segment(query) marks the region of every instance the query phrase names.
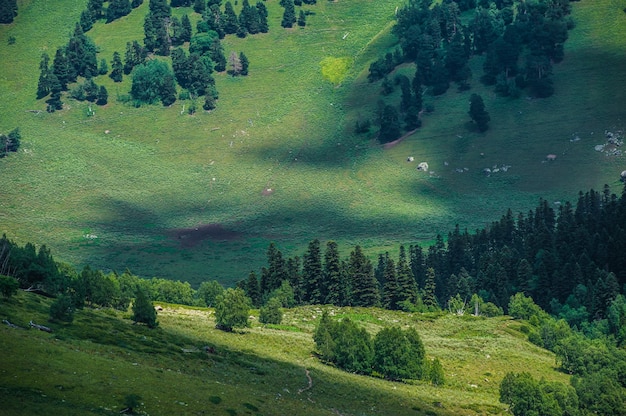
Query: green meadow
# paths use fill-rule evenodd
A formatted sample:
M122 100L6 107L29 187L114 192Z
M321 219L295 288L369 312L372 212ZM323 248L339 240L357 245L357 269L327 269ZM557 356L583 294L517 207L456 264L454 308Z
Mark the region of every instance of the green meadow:
M445 236L456 224L471 231L498 219L510 207L516 214L535 207L540 197L552 202L575 199L578 191L610 185L615 193L620 190L619 173L626 168L625 156L608 156L593 149L605 141L604 130L624 130L626 102L626 25L625 0L597 0L572 3L575 28L570 31L563 62L554 66L555 96L545 99L499 97L479 82L482 60L475 57L470 92L460 93L453 86L444 96L424 98L435 110L423 116L423 127L391 149L384 149L375 141L375 132L356 136L353 125L359 117L372 118L381 85L367 83L368 64L396 45L391 30L398 1L339 0L304 7L312 12L305 28L281 29L282 9L276 0L267 0L271 32L240 39L229 35L223 42L226 54L243 51L251 62L248 77L215 76L220 98L215 111L187 114L191 101L177 100L169 109L158 105L135 108L116 100L130 91L130 76L117 85L104 75L94 80L109 90L109 104L89 115L89 104L64 98L64 110L46 114L44 100L35 100L40 57L65 44L87 1L51 0L20 0L17 21L0 27L0 132L21 129L22 143L19 153L0 160L0 232L20 243L48 244L57 260L107 270L131 270L134 274L186 280L195 285L212 278L229 285L263 266L268 243L274 240L285 255L301 255L310 239L337 240L345 252L358 243L372 256L386 250L395 252L399 244L428 243L439 233ZM124 53L126 41L143 40L143 19L148 7L147 1L129 15L110 24L98 23L87 33L99 48L98 58L110 62L114 51ZM488 132L479 135L468 128L469 96L473 92L481 94L492 119ZM430 173L415 170L421 160L429 163ZM508 167L487 177L483 168ZM412 75L414 69L408 64L398 69ZM192 13L192 9L174 9L175 14ZM556 161L546 162L547 154L557 154Z
M158 314L160 325L155 331L141 325L133 325L127 312L87 309L77 311L73 325L47 324L50 300L33 294L22 292L0 304L0 316L24 328L32 321L52 326L53 333L0 326L0 404L5 415L120 415L130 394L140 396L138 414L161 415L181 414L188 415L472 415L506 414L506 406L499 402L499 385L506 372L528 372L537 378L568 383L568 376L557 370L554 355L527 342L521 323L507 317L489 318L443 314L413 314L376 309L320 307L303 307L286 310L282 326L263 326L258 323L258 311L252 311L252 327L235 333L228 333L215 329L212 309L200 309L164 304ZM429 359L439 358L445 373L445 385L436 387L424 382L400 383L349 373L321 363L314 355L313 331L323 309L338 318L348 317L373 334L387 326L414 327L420 333Z

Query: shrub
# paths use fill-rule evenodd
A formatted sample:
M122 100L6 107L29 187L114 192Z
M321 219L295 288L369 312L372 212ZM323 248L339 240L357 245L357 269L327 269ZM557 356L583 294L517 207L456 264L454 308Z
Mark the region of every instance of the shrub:
M216 328L231 332L235 328L240 328L249 326L249 312L251 305L251 301L240 288L233 289L229 287L223 294L218 296L216 302L215 312Z
M152 303L145 293L141 288L138 288L135 300L132 306L133 315L131 319L136 323L144 323L150 328L156 328L158 325L157 318L157 314L155 309Z
M51 320L71 323L73 321L75 309L73 299L68 295L62 294L51 304L49 313Z
M260 315L259 319L261 323L268 324L279 324L282 322L283 314L281 307L281 302L278 298L274 297L269 299L265 306L260 309Z
M15 278L8 276L0 275L0 292L5 299L7 299L16 294L19 287L19 283Z

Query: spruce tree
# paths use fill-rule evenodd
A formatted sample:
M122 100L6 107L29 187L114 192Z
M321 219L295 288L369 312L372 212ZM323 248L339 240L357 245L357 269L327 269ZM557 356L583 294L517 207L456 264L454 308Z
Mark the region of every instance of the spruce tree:
M429 267L426 272L425 284L424 289L423 298L423 302L425 306L431 309L439 309L439 307L435 293L436 286L435 283L435 270L431 267Z
M60 84L60 88L64 91L67 90L67 84L72 81L70 74L70 70L68 61L62 48L58 48L56 51L52 66L52 74L56 76L56 81ZM52 82L50 85L50 89L52 92Z
M239 24L238 19L231 2L229 1L225 2L224 16L224 23L223 27L226 34L235 34L239 29Z
M192 27L191 22L188 15L184 14L181 19L181 32L179 36L181 41L184 42L188 42L191 40L192 32Z
M299 14L297 22L298 26L302 27L306 26L306 16L305 12L301 9L299 12Z
M348 266L348 272L351 279L351 284L350 305L355 306L370 307L379 305L380 301L380 296L378 288L378 283L374 277L373 266L371 262L364 254L360 246L357 245L351 253Z
M326 247L324 258L324 291L326 295L324 299L324 303L339 306L343 305L345 300L345 285L343 276L343 272L339 255L337 242L332 241L328 241Z
M293 0L283 0L281 2L284 8L285 8L281 23L281 26L285 28L292 28L295 23L296 23L296 19L295 8Z
M398 302L408 301L414 303L417 297L417 285L410 268L407 258L406 251L404 246L400 246L400 250L399 259L397 265L398 298Z
M393 260L389 257L387 252L385 258L384 280L383 293L383 305L386 309L397 310L399 307L398 302L400 301L399 294L399 287L397 279L395 265Z
M42 55L39 67L40 69L40 73L37 90L37 99L40 99L46 96L50 93L50 89L49 76L50 75L49 62L50 59L47 53L44 52Z
M472 94L470 98L470 105L469 114L472 120L476 125L479 131L482 132L486 131L488 128L488 124L490 120L490 117L488 113L485 109L485 106L481 96L477 94Z
M304 301L310 304L321 304L325 299L326 293L323 292L322 283L323 275L321 255L320 241L316 239L309 243L308 248L303 257L303 270L302 274L304 289L305 287Z
M245 290L246 294L251 300L253 306L259 306L261 302L261 295L259 283L258 279L254 271L251 271L246 282L245 286Z
M133 314L131 319L136 323L145 323L150 328L156 328L158 325L156 311L152 303L142 288L138 288L132 307Z
M241 65L241 69L239 73L239 74L243 76L247 76L249 72L248 67L249 69L249 61L246 55L242 52L240 52L239 57L239 61Z
M123 69L124 67L121 58L120 54L116 51L113 55L113 59L111 63L111 72L108 76L115 82L121 82L123 78Z
M267 21L268 16L268 12L266 7L264 3L259 1L258 3L257 1L256 7L258 11L259 21L259 32L263 33L267 33L269 30L268 19Z
M0 24L7 24L12 23L14 19L17 15L18 9L16 0L0 0Z
M101 85L98 90L98 92L96 102L97 105L106 105L108 101L108 92L104 85Z

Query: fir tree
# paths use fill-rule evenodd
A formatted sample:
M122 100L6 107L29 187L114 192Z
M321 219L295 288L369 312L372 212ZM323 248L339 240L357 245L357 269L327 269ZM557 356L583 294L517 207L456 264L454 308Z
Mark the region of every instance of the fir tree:
M482 132L486 131L488 128L488 124L490 120L490 117L488 113L485 109L484 103L480 95L476 94L472 94L470 98L470 107L469 114L472 120L476 125L479 131Z
M226 34L235 34L239 29L239 24L238 19L231 2L229 1L225 2L224 16L224 22L223 27Z
M323 290L322 283L323 276L321 254L320 241L316 239L309 243L308 248L303 257L303 270L302 275L303 279L303 283L305 290L304 301L310 304L321 304L325 300L326 294Z
M254 271L251 271L246 282L245 286L245 290L246 294L251 300L253 306L259 306L261 302L261 295L259 283L258 279Z
M268 18L268 14L267 9L264 3L259 1L258 3L257 1L256 7L258 11L259 21L259 32L263 33L267 33L269 31L269 27L267 19Z
M410 268L404 246L400 246L400 250L399 259L397 265L398 298L398 302L408 301L414 303L417 297L417 285Z
M305 12L301 9L299 12L299 14L297 22L298 26L303 27L307 26L306 25L306 16Z
M360 246L357 245L351 253L348 267L349 275L351 278L351 288L350 305L355 306L370 307L379 305L380 301L380 296L378 288L378 283L375 278L371 261L365 256Z
M108 76L115 82L121 82L123 78L123 70L124 66L122 62L120 54L116 51L113 55L113 59L111 63L111 72Z
M292 28L296 21L295 7L293 1L294 0L282 0L281 3L285 9L284 12L281 23L281 26L285 28Z
M155 328L158 326L156 309L142 288L138 288L132 307L133 314L131 319L136 323L145 323L150 328Z
M108 101L108 92L106 88L103 85L99 87L96 102L97 105L106 105Z
M338 247L337 243L333 241L328 241L326 247L324 258L324 291L326 295L324 299L324 303L339 306L343 305L346 297L345 293L346 291L341 264L339 256Z
M246 55L242 52L240 52L239 56L239 60L241 67L239 74L243 76L247 76L249 72L249 61Z
M388 309L395 310L399 308L398 302L402 299L399 298L399 287L397 279L395 265L392 259L391 260L386 252L385 259L384 279L383 294L383 306Z
M438 309L439 307L435 293L436 286L435 283L435 270L431 267L427 269L426 274L424 290L423 297L423 302L426 307L433 309Z
M50 59L47 53L44 52L42 55L39 67L40 73L37 90L37 99L40 99L46 96L50 93L50 89L49 76L50 75L49 62Z

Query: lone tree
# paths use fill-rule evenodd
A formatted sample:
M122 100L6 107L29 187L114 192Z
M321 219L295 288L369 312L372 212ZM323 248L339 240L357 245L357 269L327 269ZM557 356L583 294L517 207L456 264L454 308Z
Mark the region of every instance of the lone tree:
M152 303L144 291L138 287L135 300L132 307L133 315L131 319L136 323L145 323L150 328L156 328L158 325L157 318L157 314L155 309Z
M489 113L485 110L485 106L481 96L477 94L472 94L470 100L470 105L469 114L473 122L476 123L477 127L480 132L483 132L487 130L490 119Z
M226 331L231 331L235 328L241 328L249 326L249 313L251 302L242 289L238 288L234 289L230 288L225 291L223 295L218 296L215 311L216 328Z

